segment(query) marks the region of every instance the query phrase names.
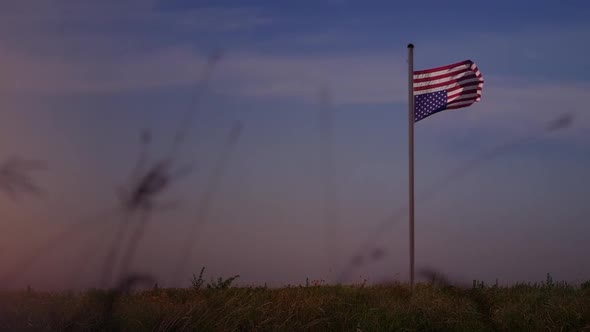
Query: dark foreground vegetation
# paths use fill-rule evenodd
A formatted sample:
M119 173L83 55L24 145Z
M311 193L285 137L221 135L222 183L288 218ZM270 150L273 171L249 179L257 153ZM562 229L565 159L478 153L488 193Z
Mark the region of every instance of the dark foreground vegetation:
M545 282L541 284L522 284L505 287L474 282L472 287L462 288L437 284L419 284L412 293L407 285L399 284L380 286L320 286L310 285L268 289L264 287L231 287L231 282L218 282L203 288L196 278L191 289L159 288L155 286L150 290L119 293L95 290L79 293L46 293L29 290L17 292L4 292L0 294L0 330L5 331L590 331L590 283L575 287L562 283Z

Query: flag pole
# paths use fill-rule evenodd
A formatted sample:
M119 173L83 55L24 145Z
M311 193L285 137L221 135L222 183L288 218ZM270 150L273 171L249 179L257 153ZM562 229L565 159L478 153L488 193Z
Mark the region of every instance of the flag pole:
M410 257L409 261L410 265L410 288L414 289L414 124L415 120L414 109L413 82L413 51L414 45L410 43L407 47L408 49L408 118L409 152L409 248L409 253Z

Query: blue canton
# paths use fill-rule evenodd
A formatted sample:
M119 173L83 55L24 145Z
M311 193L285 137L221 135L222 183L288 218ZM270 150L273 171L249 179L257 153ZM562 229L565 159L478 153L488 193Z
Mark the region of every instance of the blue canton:
M416 122L438 112L445 110L447 105L447 93L445 89L441 91L417 95L414 96L414 106L415 122Z

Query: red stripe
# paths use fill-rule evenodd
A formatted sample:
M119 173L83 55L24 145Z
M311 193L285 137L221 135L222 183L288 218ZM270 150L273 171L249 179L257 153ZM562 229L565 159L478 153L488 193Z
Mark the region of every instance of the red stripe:
M465 98L467 99L454 100L448 103L447 105L451 105L454 104L468 101L477 99L477 96L473 96L475 97Z
M420 83L444 78L457 75L468 71L472 71L473 70L469 67L458 71L452 72L445 74L434 76L424 78L414 79L413 82L416 83Z
M446 100L449 100L453 98L459 97L471 94L476 94L476 96L481 96L482 92L482 90L483 89L479 88L476 90L472 90L464 91L460 93L452 95L448 95L447 97L448 99ZM449 103L456 102L459 100L453 100L453 101ZM462 99L465 100L469 100L467 99ZM477 97L472 97L475 98Z
M468 64L472 64L474 63L470 60L466 60L452 64L444 66L423 70L414 71L413 75L417 75L430 73L442 70L445 70L462 65Z
M471 103L458 105L455 103L454 102L447 105L446 109L457 109L459 108L471 106L475 101L476 100L475 98L471 100L462 100L459 102L471 101L469 102Z
M454 80L450 80L446 82L435 84L424 86L418 87L414 87L414 91L420 91L427 90L439 87L441 87L456 83L459 83L466 80L472 79L477 77L474 72L470 75L468 75ZM469 83L464 83L467 84Z
M478 86L478 85L483 83L483 81L478 81L474 82L470 82L464 83L448 89L446 89L447 93L453 92L453 91L469 87L474 86Z
M475 72L479 71L479 67L478 69L477 65L473 64L472 65L471 67L474 72ZM480 74L477 76L481 76L481 71Z
M479 78L482 78L482 75L480 71L479 74L475 75ZM477 73L479 70L478 68L477 70L477 66L475 69L472 70Z
M482 89L478 87L479 88L474 89L464 90L458 93L452 94L448 94L448 90L447 93L447 98L450 99L451 99L457 96L470 94L476 92L481 92Z
M452 105L464 102L472 101L472 102L476 100L478 98L477 96L473 96L473 97L463 99L459 99L453 100L454 101L448 103L447 106L452 106Z
M456 90L473 86L476 86L484 82L482 81L478 81L476 82L470 82L453 87L446 90L448 94L449 93L452 92Z
M447 110L458 109L471 106L473 103L472 104L468 104L459 106L451 107L446 107L445 109Z

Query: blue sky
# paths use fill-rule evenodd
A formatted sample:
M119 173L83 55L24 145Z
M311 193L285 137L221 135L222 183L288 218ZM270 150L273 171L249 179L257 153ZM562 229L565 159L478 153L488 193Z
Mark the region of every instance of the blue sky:
M543 279L547 272L574 282L590 278L590 267L581 263L590 247L583 239L590 233L587 204L590 158L590 119L585 100L590 87L588 75L589 4L581 0L560 4L551 1L439 2L346 1L342 0L303 2L271 1L32 1L1 0L0 11L0 161L14 155L45 160L50 168L37 176L47 192L43 198L13 202L2 197L0 205L4 227L11 231L1 237L12 261L71 223L116 204L114 192L125 180L138 154L138 131L148 127L154 134L153 155L165 154L186 110L198 111L188 141L179 155L179 166L194 164L197 170L171 188L163 201L176 207L158 214L141 246L135 269L150 272L167 284L180 285L188 279L172 274L171 257L178 256L178 243L198 209L198 202L233 123L240 120L245 127L214 197L207 223L200 228L192 265L207 265L214 274L239 273L247 283L297 284L307 277L334 281L366 236L396 209L405 207L407 182L406 44L415 43L415 68L429 68L471 58L479 67L485 79L482 101L469 108L439 114L416 124L416 196L438 189L436 197L417 204L417 265L436 268L456 278L511 281ZM354 273L378 282L394 276L407 279L407 224L402 217L372 243L387 253L383 260L358 267ZM63 287L68 273L62 266L79 251L94 242L99 257L107 245L89 228L73 242L48 254L22 279L49 287ZM319 117L324 112L333 112L333 185L329 201L333 217L327 225L323 214L325 185ZM522 142L492 158L441 190L435 184L457 169L501 144ZM192 104L209 55L223 51L199 106ZM565 112L575 113L575 122L566 130L543 134L544 125ZM77 286L94 285L98 258L89 258ZM35 272L50 267L52 272L41 281ZM322 93L328 93L330 103L322 103Z

